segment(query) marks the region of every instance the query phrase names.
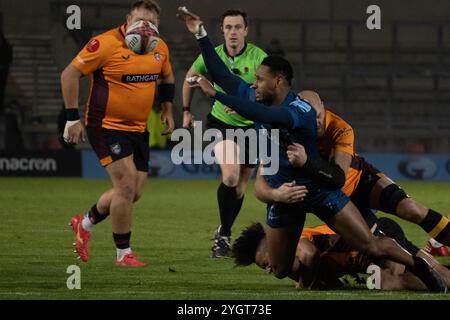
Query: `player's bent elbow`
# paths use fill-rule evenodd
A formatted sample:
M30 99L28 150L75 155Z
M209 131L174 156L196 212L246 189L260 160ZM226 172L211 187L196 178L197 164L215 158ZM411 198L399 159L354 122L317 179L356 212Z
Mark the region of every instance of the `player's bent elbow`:
M336 190L342 189L343 188L345 184L346 178L344 173L343 173L341 174L340 174L336 177L335 182L336 186Z
M346 179L344 174L337 174L332 177L332 178L324 180L321 184L327 188L328 189L333 191L335 190L339 190L343 188L345 184Z

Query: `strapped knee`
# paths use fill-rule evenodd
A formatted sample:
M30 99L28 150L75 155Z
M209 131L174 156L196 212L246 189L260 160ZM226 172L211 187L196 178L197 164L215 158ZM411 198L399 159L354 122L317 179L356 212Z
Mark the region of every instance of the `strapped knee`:
M399 186L395 184L391 184L382 190L380 198L380 206L382 211L389 213L396 214L396 210L398 203L404 199L408 198L408 195Z

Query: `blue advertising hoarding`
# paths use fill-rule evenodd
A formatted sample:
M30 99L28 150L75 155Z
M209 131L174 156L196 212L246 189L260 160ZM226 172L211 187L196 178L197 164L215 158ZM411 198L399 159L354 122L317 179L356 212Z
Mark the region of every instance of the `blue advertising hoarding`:
M365 159L394 180L419 180L442 181L450 181L450 154L423 154L417 155L411 154L367 153L363 155ZM171 151L152 150L150 153L149 172L149 176L155 178L180 179L217 179L220 175L220 171L218 165L196 164L185 164L175 165L171 159ZM85 150L82 154L82 176L88 178L107 178L106 172L101 166L94 152L90 150Z

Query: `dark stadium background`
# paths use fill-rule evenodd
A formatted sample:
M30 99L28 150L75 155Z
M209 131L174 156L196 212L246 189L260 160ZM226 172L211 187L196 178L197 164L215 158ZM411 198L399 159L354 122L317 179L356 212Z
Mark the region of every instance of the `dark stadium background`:
M296 294L291 283L270 278L253 268L236 271L230 261L218 266L209 259L209 239L217 219L215 198L218 170L215 166L174 166L170 161L170 140L152 144L150 181L146 189L147 196L137 207L136 242L155 264L146 273L146 280L134 271L105 273L111 267L110 252L102 253L112 246L108 226L99 227L96 233L97 245L92 251L100 256L85 267L84 291L74 294L65 288L65 267L76 262L70 252L71 233L65 226L74 211L83 209L108 183L87 142L74 149L62 147L58 135L58 118L63 105L60 87L60 73L91 36L122 24L131 1L54 1L48 0L26 1L0 0L0 28L13 49L13 61L10 67L3 108L0 114L0 213L6 222L0 224L0 250L8 244L15 253L12 258L0 261L0 299L60 298L241 299L295 299L305 297ZM327 107L347 120L355 129L357 150L390 176L401 181L403 186L420 201L445 213L449 213L450 169L450 1L334 0L221 1L199 0L159 0L162 9L160 33L169 46L177 85L174 113L177 128L181 125L181 86L185 73L199 51L193 38L175 16L176 8L182 4L201 15L214 42L221 42L219 26L221 13L229 8L241 8L250 14L250 41L265 49L275 37L279 40L287 58L295 68L294 90L313 89L319 92ZM255 201L250 185L241 220L237 222L235 233L252 221L265 219L263 205ZM354 299L375 297L366 291L306 294L309 299ZM81 8L81 30L66 30L67 7L74 4ZM381 8L381 30L367 30L367 6L376 4ZM193 112L198 120L204 120L210 108L210 100L197 92L193 104ZM423 246L427 235L411 224L402 224L416 244ZM437 298L404 293L399 295L374 295L378 298ZM83 79L79 103L82 110L88 93L88 79ZM132 277L135 295L128 296L119 286L127 281ZM167 266L179 271L185 281L176 280L177 274L167 273ZM199 285L198 272L205 274ZM185 228L180 227L180 221L188 221ZM314 217L309 224L319 223Z

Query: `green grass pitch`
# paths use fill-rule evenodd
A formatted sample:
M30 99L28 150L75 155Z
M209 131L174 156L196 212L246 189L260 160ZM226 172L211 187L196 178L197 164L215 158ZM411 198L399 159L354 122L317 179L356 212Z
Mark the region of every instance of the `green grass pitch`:
M72 215L87 210L110 185L107 180L29 178L1 179L0 181L0 243L2 255L0 262L0 300L11 299L231 299L346 299L449 299L450 295L439 295L411 292L375 292L359 287L336 291L320 291L296 290L292 281L287 279L279 280L254 266L242 268L235 268L231 259L217 260L210 258L211 237L218 222L216 198L217 181L199 181L149 180L142 199L135 205L132 247L141 259L148 263L147 267L135 269L118 268L114 265L115 249L113 245L109 219L97 226L90 239L90 262L84 263L76 259L72 245L74 238L68 223ZM442 213L448 213L450 206L450 183L408 182L401 185L416 199ZM237 236L244 227L254 221L265 221L264 205L255 200L250 184L242 210L233 229L233 235ZM81 290L67 290L67 267L75 264L81 267ZM418 226L401 222L409 238L421 248L428 237ZM308 216L307 225L311 226L320 223L312 214Z

